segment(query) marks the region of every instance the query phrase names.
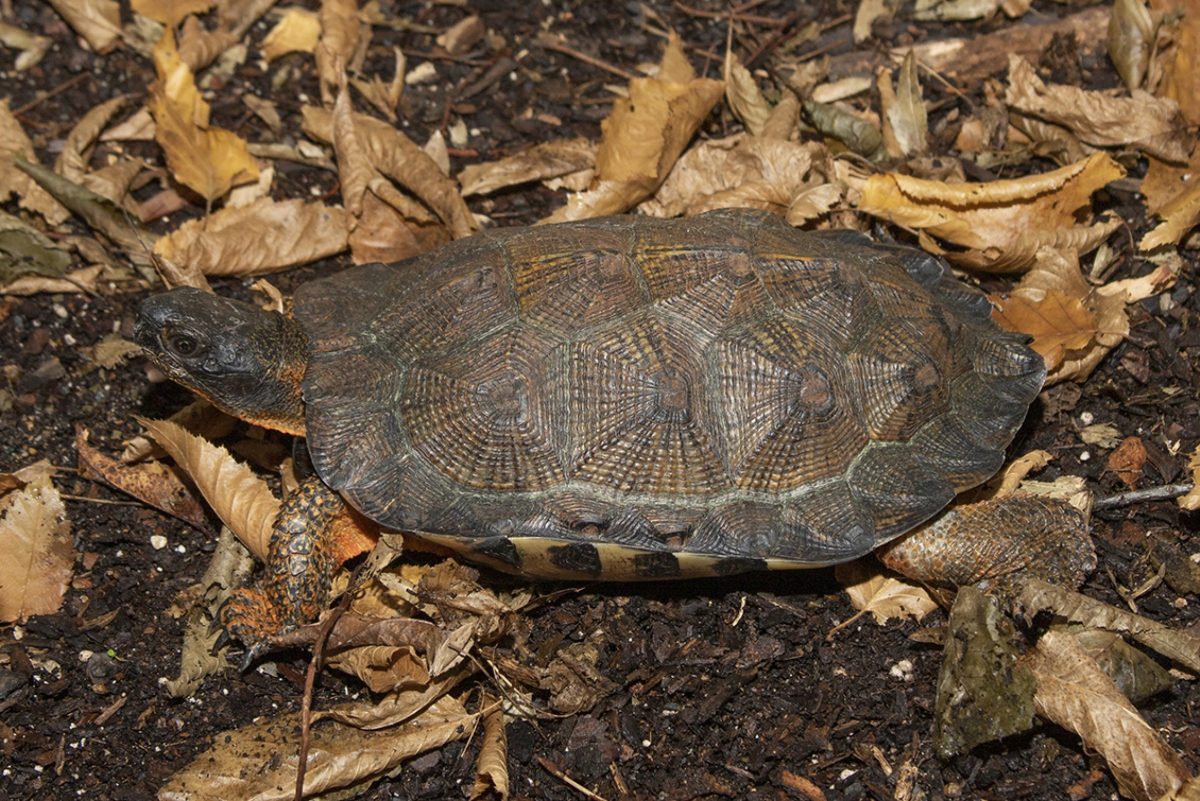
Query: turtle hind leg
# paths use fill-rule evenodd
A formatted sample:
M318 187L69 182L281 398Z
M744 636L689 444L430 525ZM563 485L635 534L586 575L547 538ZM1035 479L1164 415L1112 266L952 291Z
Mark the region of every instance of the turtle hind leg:
M333 538L339 520L347 515L346 505L339 495L314 476L305 480L285 501L274 523L269 544L266 570L256 586L240 588L232 593L219 612L220 622L230 636L241 641L247 648L247 656L255 656L265 650L273 637L316 619L327 602L333 573L338 565Z
M1065 502L1029 495L1015 495L956 507L919 530L877 550L877 554L886 566L908 577L936 585L973 585L1013 598L1027 579L1037 578L1075 589L1096 567L1096 554L1083 515Z

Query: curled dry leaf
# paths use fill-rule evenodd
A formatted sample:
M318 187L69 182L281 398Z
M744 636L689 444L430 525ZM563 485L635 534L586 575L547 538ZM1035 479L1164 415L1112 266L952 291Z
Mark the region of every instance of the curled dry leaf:
M235 418L218 409L205 400L197 399L173 414L168 420L196 435L209 440L220 439L233 431L236 424ZM158 458L165 455L165 451L155 445L151 439L143 435L137 435L124 442L119 460L126 464L153 457Z
M855 44L860 44L872 36L872 27L875 21L882 19L890 19L895 12L887 0L859 0L852 29L853 40Z
M1139 243L1139 250L1148 251L1166 245L1178 245L1185 235L1200 223L1200 182L1194 182L1190 188L1162 206L1156 213L1164 221L1145 235Z
M135 465L124 465L98 451L88 443L89 430L77 425L75 443L81 474L102 481L112 487L185 522L204 533L208 530L205 514L200 502L174 471L159 462L148 462Z
M548 180L592 168L595 162L596 144L582 138L541 143L496 161L465 165L458 177L464 196L487 194L502 188L532 181Z
M509 796L508 755L506 731L507 720L502 704L494 704L492 710L484 715L482 737L479 756L476 763L475 780L469 797L470 801L477 801L483 799L495 799L505 801Z
M893 576L886 575L878 569L858 560L835 566L835 577L845 590L852 606L861 613L870 613L878 624L882 625L892 620L920 620L927 614L937 608L937 604L924 588Z
M1011 109L1066 127L1083 142L1100 147L1127 145L1169 162L1186 163L1196 140L1176 102L1169 98L1159 98L1136 88L1128 98L1063 85L1047 85L1039 79L1030 63L1014 54L1010 59L1006 101Z
M33 146L17 119L10 112L8 99L0 99L0 203L15 194L21 207L40 214L52 225L58 225L67 219L69 212L42 187L16 165L17 157L23 158L31 163L37 161Z
M50 0L50 4L77 33L84 38L93 51L104 54L115 46L121 35L119 3L115 0Z
M709 140L696 145L681 157L655 195L638 207L642 213L663 217L698 214L713 209L729 207L752 207L783 215L787 213L802 193L825 183L825 177L813 167L827 158L825 147L817 143L802 144L739 134L720 140Z
M370 184L378 175L360 138L351 105L349 89L343 82L334 105L332 124L333 143L339 174L340 190L345 208L355 218L361 216L364 196Z
M347 244L349 216L345 210L316 202L308 203L298 199L275 201L264 198L246 207L221 209L203 220L189 220L171 233L160 238L154 245L155 255L206 275L260 275L317 260L343 251Z
M191 69L180 56L171 29L167 28L154 50L154 62L158 78L151 87L151 95L148 106L155 121L155 136L163 150L172 173L179 182L189 187L210 203L226 194L235 185L257 180L259 170L244 141L233 132L211 126L209 122L210 108L197 89Z
M597 177L592 189L570 196L566 204L541 222L561 222L625 212L652 194L661 184L703 120L722 95L723 82L695 78L677 36L671 36L658 75L653 78L635 78L629 82L629 97L617 99L610 115L601 123L602 137L596 156Z
M50 38L29 33L22 29L0 20L0 42L6 47L22 51L15 59L14 68L18 73L29 69L39 63L52 43Z
M1109 21L1107 32L1108 53L1127 89L1131 91L1142 87L1153 49L1155 37L1161 20L1161 14L1151 14L1143 0L1115 0Z
M836 105L806 100L802 106L807 118L820 133L839 141L852 151L870 159L884 158L886 154L881 130L871 122Z
M0 500L0 552L5 556L0 561L0 622L24 621L31 616L58 612L72 576L75 555L70 525L61 496L51 483L48 471L39 470L26 473L24 487L10 492Z
M980 500L984 497L1002 498L1015 493L1028 476L1041 470L1053 460L1052 454L1044 450L1035 450L1022 455L1005 466L999 474L991 479L987 485L988 490L971 498Z
M402 50L398 47L393 47L395 65L392 79L387 83L378 76L372 76L368 81L353 76L349 82L373 107L385 115L390 122L394 124L396 120L396 109L404 92L406 69L406 59Z
M1154 801L1182 786L1191 776L1183 761L1144 720L1132 704L1100 669L1070 634L1052 628L1041 637L1028 664L1036 680L1034 699L1038 714L1079 735L1089 749L1104 756L1122 794L1139 801Z
M404 209L415 216L408 216L397 209L394 203L385 201L373 192L369 192L364 196L362 213L348 239L352 260L356 264L377 262L390 263L429 251L450 240L449 232L436 219L432 219L419 204L406 205ZM378 182L372 185L395 189L387 182ZM399 193L389 194L389 199L395 200Z
M1010 16L1020 16L1014 11L1020 8L1021 0L918 0L912 15L914 19L923 20L954 21L966 21L990 17L1003 5L1007 9L1016 7ZM1025 9L1029 8L1026 2Z
M263 40L262 49L264 58L269 62L291 52L313 53L316 47L321 34L321 23L317 14L305 9L293 7L286 10L280 19Z
M359 50L363 24L359 18L357 0L323 0L320 5L319 16L321 36L314 52L321 85L321 97L323 102L332 102L345 70L352 70L355 53Z
M1032 265L1039 247L1071 248L1082 254L1090 251L1122 223L1116 218L1089 225L1078 225L1077 219L1086 214L1092 193L1125 174L1119 165L1106 155L1096 154L1083 161L1045 174L985 183L950 184L891 173L872 176L862 189L861 211L927 233L968 250L945 252L946 258L963 267L999 272L1022 271Z
M260 561L265 561L272 527L281 505L265 483L251 472L247 466L234 460L226 450L192 434L182 427L169 421L138 418L154 439L189 477L224 523Z
M724 68L725 96L730 108L736 117L743 122L747 131L754 137L762 136L772 113L772 106L765 98L754 77L727 44Z
M926 152L928 134L927 117L918 76L917 63L914 53L910 50L901 67L896 90L892 86L892 74L890 70L881 70L878 79L883 121L883 141L890 155L897 158L906 158Z
M460 703L445 696L405 724L369 732L329 719L312 727L305 778L305 797L323 797L338 790L341 798L351 788L363 790L373 782L398 770L405 760L463 738L474 731L479 715L467 713ZM288 713L216 736L211 747L178 773L159 792L158 801L225 801L232 798L260 801L289 801L293 798L299 746L300 713ZM338 710L372 706L374 702L362 702L334 708Z
M128 100L126 96L117 96L101 103L87 111L68 134L54 168L57 173L76 183L81 183L89 170L88 165L90 150L107 124Z
M380 693L403 689L423 688L429 684L430 676L426 660L408 646L362 646L339 652L328 657L328 664L332 667L355 676L370 688L372 692Z
M131 7L135 13L161 23L168 27L174 27L189 15L200 15L206 12L215 5L216 0L131 0Z
M1181 508L1187 511L1194 511L1200 508L1200 446L1196 447L1189 458L1187 466L1192 482L1192 487L1187 494L1179 498L1177 502Z

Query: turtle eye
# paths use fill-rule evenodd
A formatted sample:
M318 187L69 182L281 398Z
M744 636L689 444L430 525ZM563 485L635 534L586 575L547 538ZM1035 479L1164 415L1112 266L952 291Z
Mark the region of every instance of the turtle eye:
M190 357L195 355L200 349L200 343L195 337L187 333L178 333L169 337L166 344L169 349L176 354L182 357Z

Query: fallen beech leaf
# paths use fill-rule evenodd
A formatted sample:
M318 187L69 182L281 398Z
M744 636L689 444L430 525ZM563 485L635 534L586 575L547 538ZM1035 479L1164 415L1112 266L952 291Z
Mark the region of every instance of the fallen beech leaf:
M353 705L314 711L313 720L330 719L361 730L383 730L409 720L423 711L472 674L475 670L461 670L440 680L434 680L427 687L394 691L377 698L374 703Z
M132 11L140 15L164 24L168 27L174 27L189 15L200 15L206 12L215 5L216 0L131 0Z
M1200 673L1200 636L1185 629L1173 629L1155 621L1046 582L1034 579L1029 581L1021 593L1019 600L1024 615L1030 619L1042 611L1048 611L1071 622L1127 635L1141 644L1174 661L1193 673Z
M1157 213L1164 221L1145 235L1139 243L1139 250L1148 251L1161 246L1179 244L1185 235L1200 222L1200 183L1194 183L1188 190L1180 194L1160 208Z
M269 62L291 52L313 53L316 47L321 34L321 23L317 14L309 10L293 7L286 10L281 18L262 41L263 56Z
M367 193L364 199L362 214L348 239L353 264L363 264L376 262L393 263L429 251L450 240L449 233L439 222L407 217L390 204L381 199L373 193Z
M808 119L820 133L838 140L851 150L869 159L877 159L886 157L886 150L880 129L869 121L842 109L837 105L804 100L803 109Z
M314 51L320 82L322 102L331 103L344 73L355 71L354 58L359 49L362 30L357 0L322 0L319 11L321 36Z
M245 465L234 460L225 449L192 434L177 424L167 421L138 418L140 423L194 483L213 510L247 548L261 561L265 563L272 526L280 510L280 504L265 483Z
M208 440L216 440L226 436L234 430L236 422L234 418L202 399L196 399L172 415L167 421L180 426L193 434ZM143 435L137 435L123 442L123 448L119 460L127 464L149 458L159 458L166 455L164 451L153 443L152 439Z
M119 4L116 0L49 0L52 6L74 30L86 40L91 49L98 53L105 53L114 47L121 35Z
M334 105L332 138L339 174L340 190L345 208L355 218L361 216L364 196L370 184L378 175L362 141L353 115L348 88L343 84L339 91Z
M68 134L54 168L57 173L76 183L80 183L89 170L88 165L90 150L109 121L127 101L126 96L117 96L99 104L88 111L75 125Z
M482 801L482 799L496 799L504 801L509 797L508 751L506 732L507 718L502 704L495 704L491 711L486 713L483 720L483 734L476 764L474 783L469 796L470 801Z
M527 182L551 179L591 168L595 164L596 144L582 138L541 143L496 161L466 165L459 174L458 179L464 196L486 194L502 188Z
M394 47L395 68L390 82L386 82L376 75L372 76L369 81L352 76L349 83L375 108L384 114L393 125L396 120L396 109L402 97L405 85L406 59L402 50L398 47Z
M763 95L754 78L731 49L731 43L727 43L724 67L725 96L730 108L738 119L742 121L747 131L754 137L762 136L772 111L771 105Z
M1047 86L1039 79L1030 63L1019 56L1012 55L1009 66L1009 84L1005 99L1011 109L1066 127L1083 142L1099 147L1128 145L1166 161L1180 163L1187 162L1195 141L1194 135L1188 132L1188 123L1181 113L1178 103L1169 98L1157 98L1139 89L1134 89L1128 98L1062 85Z
M860 612L869 612L878 624L882 625L894 619L903 620L911 619L919 621L927 614L937 608L937 604L924 588L896 577L885 575L877 569L873 569L859 561L835 566L835 577L846 592L853 607Z
M1039 471L1048 465L1053 459L1052 454L1044 450L1034 450L1021 456L1007 464L999 474L991 479L987 485L989 492L985 492L985 497L1000 498L1014 494L1029 475Z
M852 29L853 41L857 46L872 36L872 27L875 21L882 19L890 19L894 16L895 11L887 0L859 0Z
M611 114L601 123L602 137L596 156L597 179L592 189L569 196L566 204L540 222L562 222L624 212L652 194L661 184L703 120L721 96L723 85L720 81L694 78L677 35L669 39L658 77L652 78L635 78L629 82L629 97L616 100Z
M28 70L39 63L51 45L52 40L48 37L31 34L24 30L0 20L0 42L7 47L22 51L15 59L14 67L17 72Z
M359 138L370 157L371 163L376 170L410 191L438 215L450 230L455 239L472 234L478 227L474 217L460 195L454 181L443 174L437 165L419 146L400 131L379 120L357 113L353 117ZM305 131L326 142L332 142L334 137L332 112L310 105L303 108L303 126ZM395 206L401 205L380 187L372 186L372 191Z
M158 78L151 87L151 96L148 105L156 123L155 136L163 150L172 173L177 180L195 191L209 203L225 195L235 185L256 180L259 172L258 165L248 152L246 142L232 132L211 126L209 122L210 108L197 89L191 70L179 55L171 29L167 28L154 49L154 63Z
M1146 722L1131 703L1069 634L1051 628L1039 640L1028 664L1036 679L1035 702L1038 714L1079 735L1088 749L1100 753L1105 759L1122 793L1138 801L1155 801L1165 794L1176 791L1191 776L1183 761Z
M1108 53L1127 89L1131 91L1142 87L1153 49L1155 37L1161 20L1161 14L1151 14L1142 0L1115 0L1107 29Z
M316 202L308 203L298 199L279 201L263 198L249 206L238 208L224 208L203 219L189 220L171 233L160 238L154 245L154 253L172 262L197 270L205 275L259 275L314 261L341 252L347 245L348 214L345 210Z
M1183 496L1176 501L1183 510L1194 511L1200 508L1200 446L1196 447L1189 458L1186 469L1190 472L1193 487Z
M1115 473L1129 489L1136 489L1138 481L1143 476L1143 468L1148 456L1145 446L1141 439L1135 436L1131 436L1124 439L1120 444L1108 457L1106 463L1107 469Z
M26 173L16 166L16 158L21 157L30 162L37 162L32 143L24 132L18 120L12 115L7 98L0 99L0 203L15 194L21 207L40 214L52 225L58 225L67 219L70 213Z
M3 287L2 294L12 296L28 296L45 293L58 294L68 294L85 292L94 294L97 290L97 283L101 274L106 268L102 265L94 265L69 272L61 278L54 278L37 275L26 275L15 280Z
M1076 624L1068 624L1063 627L1127 698L1133 702L1138 703L1170 688L1174 682L1168 670L1143 651L1129 644L1117 634Z
M602 698L616 690L616 685L601 673L597 666L600 655L598 648L592 643L584 641L569 644L556 652L541 682L541 688L550 692L549 706L557 713L563 715L575 715L591 710Z
M69 521L61 497L46 473L31 476L24 488L10 492L0 500L0 552L5 556L0 561L0 622L22 622L35 615L52 614L58 611L71 580L75 555Z
M20 489L37 482L49 481L55 473L55 468L46 458L11 472L0 472L0 497L15 489Z
M183 521L204 533L208 532L207 518L199 501L173 470L158 462L147 462L136 465L125 465L99 452L88 443L89 430L77 425L75 443L81 474L99 479L110 486Z
M880 95L883 123L883 140L891 156L898 158L906 158L924 153L927 148L927 117L918 76L915 56L910 49L900 69L897 88L893 91L891 70L881 70L877 81Z
M385 775L394 775L405 760L470 735L477 725L479 715L467 713L459 702L445 696L405 724L368 732L338 722L327 712L323 722L312 726L305 778L305 797L324 797L337 791L342 798L350 788L362 790ZM300 713L287 713L216 736L211 747L174 776L158 793L159 801L225 801L232 798L260 801L289 801L293 798L299 745ZM372 701L334 707L330 712L373 705Z
M1116 218L1090 225L1078 225L1077 218L1085 213L1092 193L1125 173L1118 164L1104 154L1095 154L1086 160L1048 173L986 183L949 184L892 173L871 176L862 189L861 211L928 233L969 250L947 252L944 257L961 266L997 272L1019 272L1031 266L1039 247L1072 248L1081 254L1090 251L1122 223Z
M426 660L417 654L410 646L381 646L358 647L338 652L328 657L328 662L330 666L356 677L369 687L372 692L380 693L403 689L421 688L429 685L430 675Z
M125 120L113 126L102 133L99 141L153 141L155 130L153 118L147 108L141 108Z
M663 217L698 214L713 209L731 207L752 207L782 215L789 210L801 193L825 182L824 176L813 166L828 157L824 146L817 143L803 144L736 134L725 139L704 141L693 147L679 159L655 195L637 207L641 213Z

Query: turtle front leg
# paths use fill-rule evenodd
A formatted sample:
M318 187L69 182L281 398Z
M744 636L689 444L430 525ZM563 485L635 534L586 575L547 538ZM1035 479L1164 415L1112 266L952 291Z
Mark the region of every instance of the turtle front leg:
M877 550L877 554L886 566L908 577L936 585L964 586L970 584L1012 599L1030 577L1076 589L1097 565L1095 550L1082 514L1065 502L1029 495L1015 495L956 507L928 525Z
M271 638L316 619L327 602L333 573L337 566L334 538L337 522L348 515L344 500L314 475L306 480L286 499L275 521L270 539L266 571L256 586L240 588L232 593L219 612L219 620L228 635L241 641L247 650L243 665L247 665L268 648Z

